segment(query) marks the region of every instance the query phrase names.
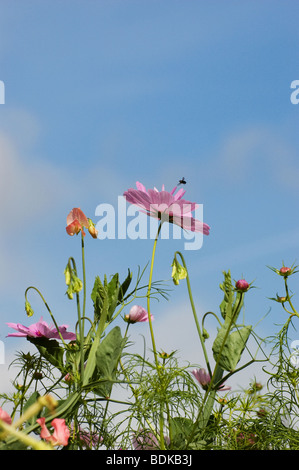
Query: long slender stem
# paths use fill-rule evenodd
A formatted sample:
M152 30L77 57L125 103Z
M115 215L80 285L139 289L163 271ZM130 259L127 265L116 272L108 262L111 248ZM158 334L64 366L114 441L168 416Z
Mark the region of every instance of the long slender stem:
M289 294L287 282L287 278L285 276L284 282L285 280L285 284L286 296L287 300L291 308L295 315L299 317L298 313L294 307L291 301Z
M81 383L83 383L84 373L84 322L85 318L86 300L86 276L85 261L84 242L84 238L83 231L81 231L81 243L82 261L83 283L83 295L82 316L80 313L79 296L77 295L78 320L79 324L80 344L80 361L81 379Z
M148 318L151 338L154 356L157 372L160 378L161 378L159 362L158 361L157 351L155 342L150 310L150 298L152 282L154 261L157 243L163 222L161 221L158 228L153 247L151 262L149 280L147 294L147 304ZM165 450L165 446L163 429L164 425L163 412L163 407L161 403L160 415L159 419L160 437L160 444L161 450Z
M221 379L223 374L223 370L219 364L221 359L222 351L224 347L229 334L234 323L236 314L242 304L243 297L243 293L241 293L239 301L234 313L231 318L228 326L225 333L219 353L216 362L212 376L207 390L204 396L202 404L190 435L187 442L187 448L191 441L200 422L201 433L203 433L207 424L212 410L215 397L216 391L214 384L215 383L217 384Z
M152 324L150 309L150 297L152 281L153 274L153 270L157 241L161 230L162 224L162 222L160 222L153 246L152 256L151 260L150 271L148 287L147 294L147 308L149 325L151 338L153 349L155 361L157 369L158 370L159 365L158 363L156 346L155 342L153 329Z
M188 293L192 310L193 315L197 330L200 340L207 367L209 373L211 377L212 373L211 368L209 361L204 339L202 334L197 315L192 293L191 287L190 280L187 267L183 256L178 250L175 254L175 257L177 253L180 257L182 261L184 267L187 273L187 277L186 278Z
M83 231L81 231L81 235L82 257L82 262L83 282L83 298L82 317L82 322L83 332L84 330L84 322L86 306L86 276L85 259L84 242L84 238Z

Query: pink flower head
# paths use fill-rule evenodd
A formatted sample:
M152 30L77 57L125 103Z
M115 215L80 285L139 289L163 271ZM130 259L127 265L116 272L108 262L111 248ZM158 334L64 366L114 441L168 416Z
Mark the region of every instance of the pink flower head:
M190 230L194 232L201 232L207 236L209 233L210 227L206 224L194 218L192 212L199 206L196 204L183 199L182 198L185 193L184 189L179 189L175 195L176 187L170 192L165 191L164 184L161 189L163 190L159 191L156 188L147 190L141 182L136 182L137 189L131 188L124 192L124 196L129 203L136 205L141 208L143 212L150 216L160 220L175 224L184 229Z
M12 420L9 414L0 407L0 420L1 420L10 425L12 422Z
M246 292L248 290L250 286L248 282L245 279L241 279L237 281L235 285L237 290L242 292Z
M136 305L134 305L130 310L129 314L125 316L125 320L129 323L144 322L148 322L148 313L143 307ZM154 320L153 315L151 315L151 319Z
M45 424L45 418L38 418L37 423L41 425L41 430L40 437L51 443L55 445L67 446L70 435L70 430L66 425L64 419L56 418L52 420L51 424L54 428L53 434L51 435L48 429Z
M27 336L35 338L40 337L45 337L49 339L52 338L60 339L60 336L55 326L49 326L42 318L38 322L27 327L23 325L16 323L7 323L8 326L16 330L18 332L7 335L9 337L27 337ZM63 325L58 328L63 338L68 340L75 341L76 339L76 334L66 331L68 326L69 325Z
M159 448L159 443L157 439L153 433L151 432L139 431L141 432L133 434L133 439L132 443L134 448L134 450L158 450ZM164 438L166 445L170 445L170 440L168 436L164 436Z
M85 237L85 233L83 229L84 227L88 229L89 229L89 222L87 218L80 208L73 208L67 217L67 225L66 230L69 235L72 236L79 233L81 230L83 235Z
M196 379L200 384L204 390L207 390L211 381L210 375L207 373L205 369L194 369L192 372L192 373ZM227 391L231 389L231 387L223 384L219 386L218 391Z

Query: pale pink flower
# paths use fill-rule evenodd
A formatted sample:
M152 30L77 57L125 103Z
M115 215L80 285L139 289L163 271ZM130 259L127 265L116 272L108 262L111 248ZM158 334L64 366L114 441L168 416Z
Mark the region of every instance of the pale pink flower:
M51 434L45 424L45 418L38 418L37 423L41 425L41 430L40 437L51 443L55 445L67 446L70 435L70 430L66 425L64 419L56 418L52 420L51 424L54 429L53 435Z
M10 425L12 422L12 420L9 414L0 407L0 420L1 420Z
M146 432L142 430L138 433L134 433L132 442L134 449L135 450L157 450L160 448L158 440L152 432ZM170 440L168 436L164 436L164 440L166 445L169 446L170 442Z
M131 188L124 192L124 196L129 203L136 205L141 208L143 212L150 216L160 220L175 224L184 229L190 230L194 232L201 232L207 236L209 233L210 227L206 224L194 218L192 212L199 206L196 204L183 199L182 198L185 193L184 189L180 189L175 193L177 186L171 192L165 191L164 185L162 186L162 190L158 191L156 188L147 190L141 182L136 182L137 189Z
M129 323L144 322L148 322L148 312L142 307L138 305L134 305L130 310L129 314L125 316L125 320ZM152 314L151 316L151 320L155 319L154 318Z
M85 233L83 229L84 227L88 229L89 229L89 222L87 218L80 208L73 208L67 217L67 225L66 230L69 235L72 236L79 233L81 230L83 235L85 237Z
M45 337L49 339L53 338L60 339L60 335L55 326L50 326L44 321L42 317L38 322L27 327L18 323L7 323L8 326L18 331L16 333L12 333L6 336L11 337L27 337L27 336L35 338L41 337ZM58 327L63 339L71 340L72 341L76 340L76 334L66 331L68 326L69 325L63 325Z
M211 381L211 377L210 377L209 373L207 373L205 369L201 368L203 369L193 369L192 373L196 379L200 384L204 390L207 390ZM231 387L223 384L219 386L218 391L227 391L231 389Z

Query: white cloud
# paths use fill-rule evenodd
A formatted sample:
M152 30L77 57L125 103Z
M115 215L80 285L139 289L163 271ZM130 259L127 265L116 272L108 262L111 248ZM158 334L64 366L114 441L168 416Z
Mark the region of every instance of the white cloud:
M260 125L255 125L237 131L228 135L220 144L217 152L216 165L214 160L213 164L218 170L218 176L228 178L235 183L243 184L246 179L252 183L251 176L256 175L261 171L266 182L269 179L273 178L274 183L281 189L284 187L293 190L298 190L299 172L297 153L295 148L279 130L273 127L267 127Z

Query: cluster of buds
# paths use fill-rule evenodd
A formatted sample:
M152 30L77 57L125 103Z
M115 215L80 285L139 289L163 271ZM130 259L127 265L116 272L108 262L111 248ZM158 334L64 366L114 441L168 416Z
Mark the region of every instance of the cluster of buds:
M291 267L285 266L284 263L282 267L278 269L273 267L269 267L270 269L280 276L282 276L284 279L286 287L286 295L280 297L277 293L275 298L270 298L270 299L282 304L284 307L284 303L289 302L292 296L289 295L287 287L287 278L298 271L297 268L299 267L292 265Z
M68 263L64 271L66 285L68 286L66 293L67 294L69 299L73 299L73 294L77 294L78 293L82 290L83 286L83 284L81 280L77 277L73 269L71 269L69 265Z
M175 285L179 285L179 281L186 278L187 276L187 270L177 261L176 257L175 257L171 266L172 266L172 274L171 274L173 281Z

